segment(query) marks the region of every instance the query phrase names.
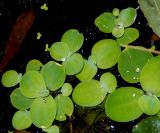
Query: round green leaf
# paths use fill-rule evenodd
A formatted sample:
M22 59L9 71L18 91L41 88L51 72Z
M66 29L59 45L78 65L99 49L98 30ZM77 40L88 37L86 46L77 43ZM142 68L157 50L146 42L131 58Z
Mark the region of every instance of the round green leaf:
M95 80L90 80L86 81L83 81L78 84L74 89L72 94L73 100L75 103L81 106L88 107L96 106L101 103L104 99L106 94L105 90L102 88L101 87L99 81Z
M23 110L30 108L30 107L32 103L33 99L28 98L24 96L21 92L19 88L17 88L11 93L10 97L11 103L14 107L18 109Z
M120 47L115 40L109 39L104 39L99 41L95 44L94 45L91 52L93 56L94 55L96 58L96 62L98 67L102 69L106 69L111 67L115 65L117 62L119 58L121 52L121 48Z
M28 71L35 70L39 71L43 65L42 62L36 59L32 59L34 60L30 60L27 64L26 69L26 73Z
M65 61L68 56L70 56L70 54L71 54L68 46L67 43L63 42L56 42L52 44L49 50L50 54L52 58L58 61Z
M62 95L65 96L69 96L72 92L73 89L71 84L69 83L64 83L61 89Z
M107 72L101 75L103 76L100 77L100 81L101 87L103 87L106 91L107 92L111 93L112 92L116 89L117 85L117 81L115 76L111 73L109 72Z
M119 122L126 122L134 120L138 118L143 113L139 107L137 103L140 96L143 95L143 91L134 87L121 87L112 92L107 98L105 105L105 112L108 117L113 120Z
M112 33L112 35L117 38L121 37L124 33L124 29L123 25L117 25L113 28Z
M10 70L6 71L5 73L3 73L1 81L3 86L8 87L12 87L16 85L20 82L21 76L22 75L20 75L14 70Z
M78 53L74 53L74 54L67 58L62 64L64 67L66 71L66 74L69 75L73 75L78 73L82 70L84 63L84 61L82 55L81 55Z
M76 76L80 81L89 80L91 79L96 75L97 71L97 66L91 62L90 62L86 60L84 60L84 65L82 69Z
M20 83L20 90L23 95L29 98L44 97L48 95L49 93L49 92L46 88L46 86L43 78L41 74L39 73L41 72L35 71L29 71L27 72L23 75L21 80Z
M54 125L48 128L43 128L42 130L48 133L60 133L59 128L58 126Z
M159 133L160 131L160 126L159 122L160 124L160 119L159 118L155 116L150 116L152 117L149 117L143 120L139 123L133 128L132 133Z
M118 8L114 8L112 12L112 13L115 17L119 16L120 10Z
M68 97L66 96L61 95L57 95L55 98L56 106L57 104L57 109L56 118L55 119L59 121L63 121L66 120L66 115L69 116L71 116L73 112L74 108L72 100Z
M118 18L118 22L124 23L123 24L124 27L128 27L132 25L134 22L136 18L137 14L136 9L132 8L133 7L128 7L128 8L121 10L121 11Z
M61 41L66 43L68 46L71 52L73 52L73 53L78 51L81 47L82 46L84 41L84 37L82 33L79 33L79 31L75 29L69 29L71 30L67 30L63 35L61 39Z
M30 112L26 110L24 111L18 110L20 111L17 111L14 115L12 119L12 124L14 128L18 130L22 130L30 127L32 123L32 120L30 116Z
M134 49L130 48L125 48L127 49L123 50L120 56L118 63L118 70L122 78L126 81L130 83L136 83L140 81L140 73L143 67L148 60L154 56L151 53L147 52Z
M53 61L50 61L44 65L41 70L41 74L43 75L46 85L49 90L54 91L60 88L64 83L66 76L65 71L62 65L57 63Z
M55 101L51 95L45 98L36 98L33 102L30 109L31 119L32 117L33 124L39 128L47 128L51 126L53 121L54 121L56 114L56 105Z
M95 24L99 29L101 31L105 33L111 33L113 28L115 25L115 19L116 19L114 15L112 13L108 12L105 12L103 13L96 18L94 24L95 22Z
M153 115L157 114L160 110L160 103L159 99L155 96L152 96L144 95L140 97L138 101L138 104L140 108L145 114L149 115Z
M157 96L160 96L160 77L159 79L160 73L160 56L155 56L157 57L154 57L147 62L144 66L140 74L140 83L143 89L144 90L149 93L153 94Z
M128 45L130 43L134 42L139 36L139 31L135 28L126 28L124 31L124 33L121 37L117 38L117 40L118 44L123 45Z

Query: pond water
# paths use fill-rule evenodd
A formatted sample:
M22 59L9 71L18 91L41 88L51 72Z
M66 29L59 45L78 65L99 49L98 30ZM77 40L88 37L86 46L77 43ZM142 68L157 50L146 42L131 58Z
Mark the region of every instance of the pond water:
M34 22L31 28L24 39L19 50L8 64L4 70L13 69L23 73L25 71L25 67L28 61L32 59L39 59L44 63L48 62L51 58L48 53L44 51L46 43L51 44L56 41L60 40L62 34L68 29L74 28L79 30L84 35L85 39L83 46L79 52L86 58L90 55L90 49L97 41L110 36L101 32L96 28L94 24L94 20L97 16L106 11L112 11L113 8L123 9L128 7L132 7L137 8L139 4L134 0L77 0L79 1L71 0L14 0L16 1L8 0L2 0L0 4L0 57L2 58L5 48L7 40L13 25L18 16L27 9L32 9L36 10L36 17ZM71 124L76 128L75 132L80 133L82 128L86 128L87 129L82 131L93 132L91 128L97 127L97 131L96 129L95 132L100 133L106 132L117 133L130 133L134 125L146 116L142 116L138 120L126 123L121 123L115 122L109 119L104 119L94 124L93 127L88 127L86 124L76 112L75 117ZM16 110L11 106L9 96L13 89L14 88L4 88L1 84L0 86L0 132L5 133L5 132L14 130L12 126L11 121L13 115ZM133 44L138 45L143 45L146 47L150 47L150 38L153 33L151 29L149 28L145 19L142 12L138 9L138 15L133 27L136 27L140 31L140 36L138 40ZM129 84L124 81L120 77L116 67L116 66L109 70L115 74L118 80L118 86L126 86ZM69 120L65 121L67 122L57 123L63 127L67 126L62 132L69 132L68 124ZM35 133L42 132L41 130L36 128L33 125L28 131ZM48 7L49 11L40 10L40 6L44 4L45 2ZM40 40L36 40L37 32L41 32L42 36ZM70 80L75 86L77 82L74 77L70 77ZM98 72L95 78L99 79L99 76L104 72L102 70ZM136 84L135 86L140 86Z

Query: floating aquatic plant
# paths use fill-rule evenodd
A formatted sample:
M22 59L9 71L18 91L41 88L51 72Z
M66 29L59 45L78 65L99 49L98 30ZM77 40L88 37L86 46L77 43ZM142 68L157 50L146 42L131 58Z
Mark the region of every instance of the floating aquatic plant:
M56 133L60 132L60 128L55 123L55 121L64 121L71 118L76 108L96 108L97 110L92 112L84 117L84 119L90 126L93 122L98 117L97 113L98 108L103 109L104 114L103 116L107 117L114 121L121 122L127 122L138 119L143 113L150 115L157 115L157 117L151 117L139 123L132 131L136 133L147 130L142 128L142 125L147 126L145 122L146 121L157 123L159 120L160 103L159 99L160 93L160 57L151 53L158 53L152 49L148 49L141 46L133 46L129 44L135 41L139 36L139 32L136 28L131 27L135 20L137 15L137 9L130 7L120 10L116 8L112 12L105 12L95 18L95 26L101 31L108 34L112 33L112 34L115 39L105 38L96 42L91 49L91 54L87 59L78 52L82 47L84 40L84 36L76 29L70 29L64 32L60 41L52 43L47 49L52 59L43 65L40 60L34 59L27 62L26 70L23 75L19 74L14 70L7 70L2 76L1 81L4 87L15 87L10 96L11 103L17 110L12 119L12 124L15 129L19 130L29 128L32 124L48 133ZM116 67L122 78L125 82L131 83L131 85L126 87L120 86L117 81L117 76L110 72L111 67ZM65 77L70 76L77 78L78 82L76 85L72 85L72 82ZM104 73L100 74L99 79L95 78L95 77L99 69L103 69ZM133 85L136 83L141 83L138 88ZM155 127L152 123L151 128Z

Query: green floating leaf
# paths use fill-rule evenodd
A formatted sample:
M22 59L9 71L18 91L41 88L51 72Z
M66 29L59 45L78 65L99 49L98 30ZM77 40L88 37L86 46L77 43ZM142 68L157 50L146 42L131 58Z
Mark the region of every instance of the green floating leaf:
M50 54L52 58L58 61L65 61L68 56L70 56L71 52L70 54L70 50L67 44L68 43L62 42L56 42L52 44L49 50Z
M151 53L147 52L134 49L130 48L125 48L127 49L123 50L120 56L118 63L118 70L122 78L126 81L130 83L136 83L140 81L140 73L142 69L146 62L148 62L149 59L153 57L153 55Z
M10 97L11 103L14 107L18 109L23 110L30 108L31 105L33 101L33 99L28 98L24 96L21 92L19 88L17 88L11 93Z
M152 96L144 95L140 97L138 101L138 104L140 108L145 114L149 115L153 115L157 114L160 110L160 103L159 99L155 96Z
M13 115L12 122L13 127L18 130L22 130L30 127L32 123L32 118L31 120L30 112L26 110L24 111L18 110L20 111L18 111Z
M115 20L116 18L112 13L108 12L105 12L103 13L96 18L94 24L95 22L95 24L99 29L101 31L105 33L111 33L113 28L114 28L115 24Z
M73 89L71 84L69 83L64 83L61 89L62 95L65 96L69 96L72 92Z
M117 40L118 44L123 45L128 45L130 43L134 42L139 36L139 31L135 28L126 28L124 31L123 37L122 35L119 39L118 37Z
M3 86L8 87L12 87L16 85L20 82L21 75L20 75L14 70L9 70L5 72L2 76L2 77L1 81Z
M157 57L154 57L147 62L144 66L140 74L140 83L144 91L145 90L147 92L157 96L160 96L160 77L159 79L160 73L160 56L155 56Z
M115 17L119 16L120 10L118 8L114 8L112 12L112 13Z
M49 90L54 91L60 88L64 83L66 76L65 71L62 65L57 63L53 61L50 61L44 65L41 70L41 74L43 75L46 85Z
M100 77L100 81L101 87L103 87L106 91L107 92L111 93L115 90L117 86L117 82L116 78L112 73L108 72L105 73L101 75L103 76Z
M84 61L82 55L81 55L78 53L74 53L74 54L67 58L62 64L64 67L66 71L66 74L69 75L73 75L78 73L82 70L84 63Z
M57 104L57 109L56 118L55 119L59 121L63 121L66 120L66 115L69 116L71 116L73 112L74 108L72 100L68 97L66 96L61 95L57 95L55 98L56 106Z
M58 126L54 125L48 128L43 128L42 130L48 133L60 133L59 128Z
M146 18L149 25L152 29L154 32L155 33L159 36L160 36L160 24L159 26L160 20L160 1L158 0L138 0L139 6L140 4L140 9L141 9L143 13Z
M89 80L91 79L96 75L97 71L97 66L94 64L86 60L84 60L84 65L82 69L76 76L80 81Z
M96 80L89 80L87 81L83 81L78 84L74 89L72 94L73 100L75 103L81 106L88 107L96 106L101 103L104 99L106 94L105 90L100 86L100 82Z
M49 92L46 88L46 86L43 78L41 74L39 73L41 72L35 71L29 71L27 72L23 75L21 80L20 83L20 90L23 95L29 98L44 97L48 95L49 93Z
M137 88L133 87L122 87L115 90L115 91L110 94L109 95L106 101L105 106L105 112L108 117L113 120L119 122L128 122L137 119L140 115L144 114L143 113L139 107L137 103L139 98L143 95L143 91Z
M45 98L36 98L33 102L31 106L30 111L31 117L34 125L39 128L47 128L51 126L53 121L54 121L56 114L56 105L55 101L51 95Z
M117 38L121 37L124 33L124 29L123 25L117 25L113 28L112 33L112 35Z
M121 10L118 18L118 22L124 23L123 24L124 27L128 27L132 25L134 22L136 18L137 14L137 13L136 9L132 8L133 7L128 7L128 8Z
M92 56L91 54L88 58L88 61L93 64L96 64L96 56L92 54Z
M61 41L66 43L69 47L70 51L74 53L75 52L76 52L80 49L83 44L84 40L84 37L82 33L79 33L79 31L75 29L69 29L71 30L67 30L63 35L61 39Z
M91 53L93 55L96 57L96 62L98 67L102 69L106 69L111 67L115 65L117 62L119 58L121 51L120 45L118 45L116 41L111 39L105 39L98 41L93 47Z
M145 119L140 122L133 128L132 133L159 133L160 131L160 126L159 122L160 124L160 119L159 118L155 116L150 116L152 117L149 117Z
M42 62L36 59L32 59L34 60L30 60L27 64L26 69L26 73L28 71L35 70L39 71L43 65Z

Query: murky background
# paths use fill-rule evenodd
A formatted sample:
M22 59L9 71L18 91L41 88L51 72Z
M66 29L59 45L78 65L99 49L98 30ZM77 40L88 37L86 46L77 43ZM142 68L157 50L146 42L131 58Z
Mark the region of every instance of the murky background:
M36 12L36 18L31 28L27 34L21 45L20 49L17 54L15 54L14 58L10 61L5 70L14 69L18 71L23 73L25 71L25 67L28 61L32 59L38 59L45 63L51 59L48 53L44 51L46 42L50 45L54 42L59 41L63 33L70 28L74 28L79 30L84 35L85 39L83 46L79 52L86 58L90 55L90 50L94 43L101 39L108 38L106 37L113 38L109 35L101 32L95 27L94 22L95 18L102 13L106 11L112 11L112 9L116 7L120 9L131 7L138 8L138 3L134 0L1 0L0 3L0 60L4 53L5 48L8 37L13 26L18 16L27 9L34 9ZM14 130L11 124L11 121L13 114L16 110L11 106L9 96L13 89L14 88L5 88L0 84L0 133L6 133ZM146 116L142 116L138 120L126 123L122 123L114 122L108 119L106 119L98 123L95 123L95 127L101 125L100 130L94 132L101 133L106 132L117 133L130 133L134 125L143 118ZM143 45L146 47L150 47L150 38L153 33L151 29L148 26L145 18L140 10L138 10L138 15L136 21L133 26L137 28L140 32L140 36L138 40L133 45ZM123 86L127 86L128 84L122 81L117 72L116 66L110 70L115 74L118 79L118 85ZM32 126L28 131L35 133L39 133L43 131ZM80 118L77 117L73 122L73 126L77 127L79 126ZM42 10L39 7L45 3L46 3L48 7L48 11ZM41 39L37 41L37 32L40 32L42 35ZM96 76L97 80L103 71L99 71L99 72ZM62 122L62 126L67 125L67 120L66 122ZM74 84L77 82L72 79L72 83ZM62 132L70 132L67 129ZM103 129L107 127L107 131ZM93 131L88 130L89 133ZM85 124L82 125L85 126Z

